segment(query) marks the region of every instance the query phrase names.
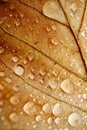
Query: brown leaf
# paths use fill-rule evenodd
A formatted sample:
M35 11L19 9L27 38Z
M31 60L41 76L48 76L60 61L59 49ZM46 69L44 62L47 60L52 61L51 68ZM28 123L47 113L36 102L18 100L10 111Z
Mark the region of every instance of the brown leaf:
M31 130L35 129L39 130L52 129L50 130L61 129L66 129L73 130L76 126L76 129L79 128L79 130L86 129L87 127L87 92L86 72L81 52L78 45L78 41L74 36L75 34L70 22L65 15L65 13L60 4L55 0L37 0L31 1L23 0L25 1L20 0L20 1L11 0L4 4L0 3L0 65L0 117L0 129L21 129L25 130L29 129ZM49 16L50 12L43 12L43 6L45 10L49 5L50 2L56 3L56 7L59 11L57 17L54 16L58 13L55 13ZM59 19L60 14L61 14L61 18Z

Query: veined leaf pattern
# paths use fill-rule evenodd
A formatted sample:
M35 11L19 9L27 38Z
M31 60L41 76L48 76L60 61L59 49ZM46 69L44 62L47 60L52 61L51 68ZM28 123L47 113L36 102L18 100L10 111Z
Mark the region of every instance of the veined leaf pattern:
M87 130L87 88L86 57L86 19L86 0L76 0L78 1L70 0L32 0L9 0L6 2L0 2L0 95L0 129L2 130L6 129L9 130L13 129L34 130L34 129L39 130L77 130L78 127L81 130Z

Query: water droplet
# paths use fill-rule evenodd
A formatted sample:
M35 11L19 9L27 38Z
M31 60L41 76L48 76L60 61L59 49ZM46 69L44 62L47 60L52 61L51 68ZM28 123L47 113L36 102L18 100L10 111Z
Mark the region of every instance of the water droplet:
M4 80L8 83L11 83L12 81L13 80L9 77L8 77Z
M17 27L20 26L21 23L19 19L18 19L15 21L14 22Z
M14 56L13 55L12 60L14 63L18 62L19 59L18 56Z
M11 10L15 9L15 5L14 4L10 4L10 8Z
M73 84L69 81L71 80L68 79L64 80L61 84L61 88L64 92L69 94L73 92Z
M77 11L77 4L76 3L72 3L71 8L72 11L75 12Z
M23 64L27 64L28 63L28 59L26 57L23 61Z
M53 80L55 79L50 79L49 81L49 85L52 89L56 89L58 85L57 81Z
M41 116L39 114L36 118L37 123L38 122L41 121Z
M18 121L18 117L16 113L14 113L16 112L12 113L9 115L9 119L14 122L17 122Z
M36 114L37 110L36 106L35 106L34 102L28 102L24 105L23 109L25 113L29 115L32 115Z
M40 83L43 84L44 83L44 79L40 79Z
M7 18L8 17L4 17L0 19L0 24L2 24Z
M34 22L39 23L39 20L38 19Z
M0 107L3 106L3 101L0 101Z
M87 94L83 94L83 97L86 101L87 99Z
M13 70L14 70L14 73L20 76L24 74L24 70L25 71L23 66L22 65L18 65L16 66L15 66Z
M1 71L0 72L0 77L4 77L5 76L5 72Z
M51 27L53 31L56 31L57 29L56 25L52 25Z
M50 32L51 30L51 28L47 26L46 29L47 32Z
M39 72L41 76L45 76L47 72L45 71L47 70L40 70L40 72Z
M54 38L51 39L52 44L57 45L59 44L58 40Z
M42 108L42 109L45 113L49 113L51 108L50 107L50 106L47 102Z
M35 75L33 73L29 73L28 77L29 79L34 80L35 79Z
M29 61L30 61L34 60L35 56L35 54L31 52L32 53L29 53L28 57Z
M1 83L0 85L0 90L3 90L4 88L4 87Z
M7 25L7 28L10 28L11 26L11 24L9 22Z
M19 14L21 17L22 19L24 16L24 12L19 12Z
M20 101L17 95L15 95L10 98L10 103L14 105L17 105Z
M5 120L5 117L3 116L2 115L1 120Z
M12 17L14 15L11 13L10 12L9 17Z
M55 120L56 125L60 125L60 121L61 122L59 117L58 116Z
M58 103L54 105L53 110L53 115L58 116L63 112L63 110L60 104L58 104Z
M84 30L82 33L81 31L81 36L84 37L86 36L86 34Z
M1 54L5 52L5 48L1 46L0 47L0 54Z
M50 116L47 121L49 123L47 124L52 124L52 118Z
M13 86L13 88L12 88L15 92L19 91L19 88L17 86Z
M79 114L75 112L71 114L70 114L68 118L68 123L73 127L78 127L81 123L81 118Z

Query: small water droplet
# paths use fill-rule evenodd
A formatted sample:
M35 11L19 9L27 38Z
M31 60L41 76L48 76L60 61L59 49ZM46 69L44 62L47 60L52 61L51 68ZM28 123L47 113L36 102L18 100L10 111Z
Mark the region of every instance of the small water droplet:
M9 77L8 77L4 80L8 83L11 83L12 81L13 80Z
M28 77L30 78L28 79L34 80L35 79L35 75L33 73L29 73Z
M45 76L47 72L45 71L47 70L42 69L44 70L40 70L40 72L39 72L41 76Z
M49 123L47 124L52 124L52 117L49 117L47 121Z
M13 70L14 70L14 73L20 76L23 75L25 70L23 66L22 65L19 65L15 66Z
M14 56L13 55L12 60L14 63L18 62L19 58L18 56Z
M53 31L56 31L57 30L57 26L56 25L52 25L51 27Z
M0 85L0 90L3 90L4 88L4 87L1 83Z
M58 40L54 38L52 38L51 41L52 44L57 45L59 44Z
M12 113L9 115L9 119L14 122L17 122L18 121L18 117L16 113L14 113L16 112Z
M0 102L0 106L3 106L3 103L5 102L1 101Z
M13 86L13 88L12 88L15 92L19 91L19 90L18 86Z
M4 77L5 76L5 72L1 71L0 72L0 77Z
M60 118L58 116L55 120L56 125L59 125L60 123Z
M58 116L63 112L63 110L60 104L58 104L58 103L54 105L53 110L53 115Z
M28 56L29 61L30 61L34 60L35 56L36 55L32 52L30 52Z
M44 83L44 79L40 79L40 83L43 84Z
M37 117L36 115L36 120L37 122L41 121L41 116L39 114Z
M5 48L2 46L0 46L0 54L1 54L5 52Z
M51 87L52 89L56 89L58 85L57 81L53 80L55 79L50 79L49 81L49 85L48 83L49 87Z
M32 115L36 114L37 110L36 106L35 106L34 102L28 102L24 105L23 109L25 113L29 115Z
M69 94L73 92L73 86L72 81L71 83L69 79L65 79L61 84L61 88L64 92Z
M7 28L10 28L11 26L11 24L9 22L7 25Z
M9 17L12 17L14 15L11 13L10 12Z
M23 60L23 64L27 64L28 62L28 58L26 58Z
M19 12L19 14L21 17L22 19L24 16L24 12Z
M17 27L20 26L21 23L19 19L18 19L14 22Z
M10 103L14 105L17 105L20 101L17 95L15 95L10 98Z
M39 20L38 19L34 22L39 23Z
M47 102L42 108L42 109L45 113L49 113L51 108L50 107L50 106Z
M76 3L72 3L71 8L72 11L75 12L77 11L77 4Z
M2 24L7 18L8 17L4 17L0 19L0 24Z
M51 30L51 28L47 26L46 29L47 32L50 32Z
M15 5L14 4L10 4L10 8L11 10L15 9Z

